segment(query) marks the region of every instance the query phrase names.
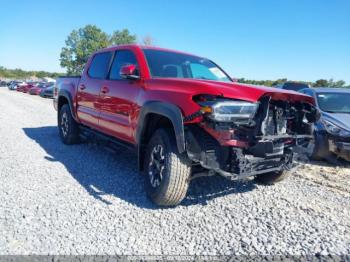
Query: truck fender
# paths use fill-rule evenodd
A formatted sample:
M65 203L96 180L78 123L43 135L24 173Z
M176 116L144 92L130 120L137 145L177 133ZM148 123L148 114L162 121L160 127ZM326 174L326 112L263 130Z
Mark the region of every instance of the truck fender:
M77 117L74 110L73 101L71 94L66 90L64 89L60 89L58 93L57 102L57 109L59 106L59 101L60 97L65 97L68 102L70 109L72 115L75 120L78 121L77 118Z
M183 119L181 111L176 105L164 102L155 101L151 101L143 105L140 114L138 122L138 127L136 131L136 135L137 147L139 161L139 168L143 165L140 162L141 146L140 146L143 133L145 131L147 115L151 113L157 114L165 117L169 119L173 125L176 141L177 146L179 153L185 152L185 139Z

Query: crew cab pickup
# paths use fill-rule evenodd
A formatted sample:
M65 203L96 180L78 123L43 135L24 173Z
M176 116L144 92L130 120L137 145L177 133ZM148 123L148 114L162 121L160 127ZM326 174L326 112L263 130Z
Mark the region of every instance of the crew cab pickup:
M295 166L295 153L312 139L313 125L319 115L313 98L293 91L235 83L217 64L205 58L176 51L135 45L113 46L98 51L89 58L81 77L62 77L58 79L54 93L54 105L58 113L58 122L59 134L64 144L78 143L83 138L99 138L111 144L121 144L135 149L140 173L145 175L145 189L150 199L158 205L167 206L177 205L185 198L190 181L198 176L218 174L232 180L244 179L252 176L260 183L273 183L284 179Z

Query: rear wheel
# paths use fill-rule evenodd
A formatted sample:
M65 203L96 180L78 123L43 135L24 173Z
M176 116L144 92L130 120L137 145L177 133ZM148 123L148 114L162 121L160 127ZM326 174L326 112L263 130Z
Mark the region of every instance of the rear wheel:
M189 184L191 172L191 167L189 159L184 155L179 154L176 145L176 139L171 129L158 129L151 138L147 147L145 159L145 172L146 170L145 186L148 197L155 203L162 206L173 206L178 204L185 198Z
M285 179L290 176L291 172L289 171L283 170L285 171L271 172L263 174L260 174L255 177L255 181L262 184L267 184L267 185L276 183L281 181Z
M79 126L72 116L70 108L68 104L64 104L61 108L58 115L58 122L59 134L61 139L63 143L68 145L75 144L79 142Z

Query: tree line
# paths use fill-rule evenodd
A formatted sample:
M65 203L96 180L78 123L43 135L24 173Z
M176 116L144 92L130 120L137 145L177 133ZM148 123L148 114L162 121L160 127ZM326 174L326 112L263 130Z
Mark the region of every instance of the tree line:
M45 77L56 78L60 76L65 75L64 73L51 72L43 71L28 71L20 69L8 69L2 66L0 66L0 78L13 79L26 79L32 77L42 78Z
M304 81L297 81L289 80L286 78L279 79L275 80L251 80L243 78L236 79L239 83L243 83L257 85L261 85L271 87L276 86L280 84L282 84L288 81L295 82L304 83L312 87L327 87L334 88L338 87L345 88L350 88L350 85L346 85L346 83L344 80L340 80L336 81L333 79L328 79L330 80L325 79L321 79L314 81L316 82Z

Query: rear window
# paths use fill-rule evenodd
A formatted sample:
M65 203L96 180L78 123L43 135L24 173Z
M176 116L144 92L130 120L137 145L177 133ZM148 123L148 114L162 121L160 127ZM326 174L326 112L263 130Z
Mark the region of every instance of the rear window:
M88 75L93 78L101 79L105 79L107 76L109 69L110 62L112 55L112 53L110 52L107 52L103 53L99 53L94 56L91 62L90 67L88 71Z
M309 88L310 87L306 84L302 83L294 83L290 82L289 84L288 82L284 84L282 88L285 89L289 90L298 91L305 88Z

